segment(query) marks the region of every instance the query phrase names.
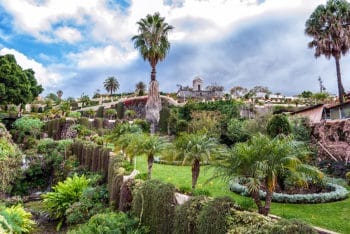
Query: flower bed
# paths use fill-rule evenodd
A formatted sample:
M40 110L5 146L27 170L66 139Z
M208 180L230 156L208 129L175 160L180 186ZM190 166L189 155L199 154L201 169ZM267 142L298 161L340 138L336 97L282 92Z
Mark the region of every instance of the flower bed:
M324 193L300 194L293 194L273 193L272 201L282 203L322 203L341 200L346 199L349 193L346 188L335 184L327 183L327 187L332 191ZM229 187L231 191L244 196L248 196L248 192L246 186L240 184L236 182L231 180L229 183ZM267 193L261 190L259 192L261 198L264 199Z

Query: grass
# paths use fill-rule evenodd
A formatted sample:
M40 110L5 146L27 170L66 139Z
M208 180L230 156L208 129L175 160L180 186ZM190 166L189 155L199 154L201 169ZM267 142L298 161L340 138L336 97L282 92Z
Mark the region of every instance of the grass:
M310 224L316 226L341 233L350 233L350 198L337 202L317 204L291 204L273 203L271 209L271 213L288 219L293 218L301 219ZM248 207L252 204L251 199L241 196L229 191L228 183L220 179L216 179L208 183L205 182L213 175L213 169L206 166L200 168L201 169L196 189L201 189L208 190L212 196L231 196L237 203ZM191 166L175 166L160 164L153 164L152 179L159 179L166 182L174 184L177 188L184 187L191 188ZM147 173L147 165L146 158L138 157L137 159L136 168L142 173Z

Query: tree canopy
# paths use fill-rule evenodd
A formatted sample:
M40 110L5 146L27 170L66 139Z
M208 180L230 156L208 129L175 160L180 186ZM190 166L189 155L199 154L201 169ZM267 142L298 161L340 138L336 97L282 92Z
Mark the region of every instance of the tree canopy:
M34 75L35 74L32 69L28 69L24 70L18 65L14 56L10 54L0 56L0 104L4 105L9 104L14 104L16 105L29 103L33 101L43 90L42 86L38 84L36 79Z

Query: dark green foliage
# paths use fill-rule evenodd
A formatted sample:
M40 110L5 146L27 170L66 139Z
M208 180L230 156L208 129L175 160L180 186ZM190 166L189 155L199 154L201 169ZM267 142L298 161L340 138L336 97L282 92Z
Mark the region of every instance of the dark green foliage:
M123 119L124 117L124 113L125 111L124 104L121 102L116 105L117 116L119 119Z
M230 100L226 101L220 100L221 101L209 102L189 102L183 107L179 109L181 119L190 120L191 118L191 112L197 110L214 111L218 111L229 119L234 118L239 118L240 116L240 111L241 103L238 102L234 100Z
M90 128L91 127L90 124L89 119L86 117L82 117L78 119L78 123L81 125L86 126L84 127Z
M230 197L219 197L207 203L207 205L203 207L199 215L198 220L198 233L205 234L225 234L227 231L226 217L229 213L231 208L235 205Z
M104 106L100 106L97 110L96 113L96 117L99 118L104 118Z
M0 58L0 104L2 105L13 104L17 105L29 103L33 101L43 90L42 86L37 84L37 81L34 75L34 70L30 69L23 70L18 64L14 56L10 54L5 55L1 55Z
M274 224L270 230L270 233L279 234L296 234L294 233L303 234L314 234L318 233L317 231L310 226L304 222L299 220L293 219L289 220L281 219L275 224Z
M150 132L150 123L148 121L141 119L136 119L132 122L137 125L141 128L143 132Z
M291 126L288 119L286 115L280 114L276 114L278 115L273 115L271 119L269 121L267 125L267 132L271 137L275 137L280 134L287 135L291 133Z
M174 228L174 234L190 234L199 233L198 230L198 216L199 214L206 202L208 202L208 198L207 198L203 196L197 196L199 197L194 197L189 200L182 205L176 207L176 212Z
M311 125L310 120L306 117L295 117L291 119L291 130L295 138L295 140L302 141L310 141L311 131Z
M177 120L176 127L176 133L178 134L182 132L187 132L188 130L188 125L189 125L188 121L184 120L179 120L178 122Z
M121 233L130 234L139 234L148 233L146 228L138 226L137 219L130 218L124 213L119 213L112 212L108 213L104 213L95 215L85 224L81 225L74 229L69 231L68 234L87 234L91 233L106 234L117 234Z
M245 128L244 123L245 122L237 119L230 119L227 125L227 136L233 143L240 142L244 142L248 140L249 139L249 135Z
M102 213L107 203L108 197L107 189L105 187L98 186L94 187L89 187L84 190L78 201L74 203L67 209L65 213L67 221L67 224L72 225L86 222L90 217L98 213Z
M170 109L167 107L163 107L161 111L160 112L160 117L158 125L160 130L160 132L165 133L169 132L168 131L168 125L170 114Z
M94 128L97 129L103 129L103 119L101 118L95 118L94 121Z
M149 226L151 230L151 233L157 233L161 234L168 233L172 233L174 227L175 209L175 198L174 196L175 188L172 184L168 184L157 180L149 180L144 182L138 190L133 200L133 204L132 208L133 212L140 221L141 224L145 226Z

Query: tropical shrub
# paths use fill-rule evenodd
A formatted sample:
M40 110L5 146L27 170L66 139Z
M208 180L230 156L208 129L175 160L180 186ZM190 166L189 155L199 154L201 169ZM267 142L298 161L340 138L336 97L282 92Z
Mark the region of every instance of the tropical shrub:
M31 221L32 214L24 210L24 208L20 205L15 205L17 206L12 206L7 208L5 207L1 207L0 205L0 234L1 232L1 228L5 231L2 233L29 233L34 228L35 224L35 223L32 219Z
M203 196L197 196L199 197L194 197L189 200L182 205L176 207L175 223L174 228L174 234L189 234L198 233L198 218L199 214L203 207L208 201L208 198Z
M90 181L83 175L81 177L74 175L73 177L69 177L63 182L59 182L56 186L52 186L53 192L49 192L43 195L42 196L44 200L43 202L44 206L50 213L51 217L55 218L60 220L60 221L57 227L59 230L63 223L65 216L66 211L73 203L78 201L83 192L88 186Z
M120 233L135 234L139 234L148 233L147 229L143 227L139 227L137 219L130 218L124 213L119 213L111 212L109 213L97 214L90 218L88 222L73 229L68 231L68 234L78 234L97 233L101 234Z
M79 118L81 117L81 113L77 111L71 111L73 112L69 112L68 117Z
M85 189L79 199L79 201L75 202L67 209L65 213L67 224L72 225L76 224L83 223L87 220L92 216L99 213L102 213L104 210L108 200L108 194L106 188L99 186L94 187L89 187Z
M172 233L174 227L175 209L175 195L174 197L175 188L172 184L168 184L157 180L147 180L138 188L133 200L132 209L133 214L137 217L142 225L150 227L151 233L157 233L161 234L168 233Z
M13 125L16 130L16 131L21 132L27 135L35 136L35 137L39 135L44 124L40 119L27 117L23 117L16 120Z
M291 126L288 119L286 115L280 114L276 114L278 115L273 115L271 119L269 121L267 125L267 132L269 136L274 137L281 134L286 135L290 134L291 132Z
M249 136L249 135L244 126L244 122L237 119L230 119L227 125L227 135L230 140L234 142L232 143L240 142L244 142L248 140Z
M205 234L209 234L213 233L220 234L226 234L228 227L226 220L226 216L230 213L231 208L233 208L234 204L233 200L229 197L218 197L213 200L208 202L201 210L198 217L198 223L197 225L198 229L198 233Z
M311 127L309 118L305 117L294 117L290 119L291 127L291 131L294 136L295 140L302 141L310 141L311 131Z
M192 133L205 134L211 137L215 137L218 138L221 134L221 122L223 118L221 113L218 111L192 111L191 114L191 120L189 123L189 131Z

